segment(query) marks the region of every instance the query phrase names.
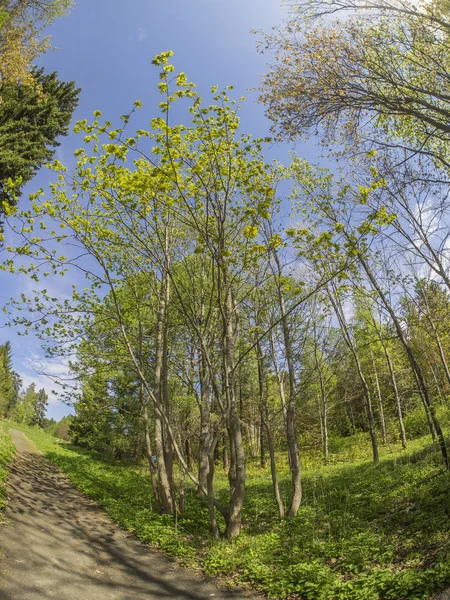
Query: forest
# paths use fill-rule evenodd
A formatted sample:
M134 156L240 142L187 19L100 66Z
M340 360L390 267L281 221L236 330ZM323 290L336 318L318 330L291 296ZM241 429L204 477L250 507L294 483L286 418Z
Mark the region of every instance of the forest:
M27 290L5 304L5 324L40 340L46 356L67 361L71 373L58 395L75 413L64 420L64 433L44 416L49 396L32 384L23 392L8 341L0 347L0 417L24 431L51 460L120 524L191 565L265 592L270 598L423 599L450 585L449 471L450 383L450 154L450 2L442 0L297 0L289 5L289 19L269 32L257 32L258 47L270 63L256 93L270 121L267 137L257 138L243 130L240 114L247 101L239 88L213 86L203 98L170 50L154 56L151 77L161 99L154 107L138 100L112 123L98 110L72 127L79 141L73 169L53 154L58 136L67 134L80 89L26 63L26 77L5 68L7 31L2 29L0 131L0 186L3 201L2 272L31 282ZM21 197L22 187L42 165L48 169L49 185ZM274 145L296 143L286 162L268 159ZM300 144L307 139L317 140L317 161L303 159ZM26 127L41 128L32 153L25 151L31 137ZM18 98L26 98L20 109L25 129L17 132ZM49 121L46 127L29 117L38 110ZM71 441L56 444L42 429ZM61 279L70 293L54 291Z

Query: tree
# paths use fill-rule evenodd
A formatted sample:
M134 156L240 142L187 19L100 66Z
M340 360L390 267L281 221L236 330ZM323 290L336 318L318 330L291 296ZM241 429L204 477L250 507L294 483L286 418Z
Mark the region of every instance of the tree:
M8 341L1 345L0 346L0 416L6 418L12 412L18 401L19 393L21 385L21 380L18 374L12 369L12 351L10 343Z
M31 67L37 57L48 50L50 46L49 37L42 37L43 30L56 18L67 14L73 0L1 0L0 5L0 81L4 84L17 85L21 84L39 89L40 85L33 73Z
M213 398L219 418L208 453L211 457L219 435L225 427L228 434L230 498L228 508L220 507L226 521L226 536L232 538L240 533L245 485L245 451L236 393L238 324L240 309L246 289L244 272L258 261L261 244L257 244L258 228L274 197L278 174L263 161L261 141L237 133L239 122L234 100L229 99L230 90L212 90L214 104L205 107L183 72L173 77L173 66L169 63L170 53L162 53L154 61L161 71L159 88L165 99L159 104L163 117L153 119L151 131L138 130L136 136L123 139L124 128L118 131L109 124L99 124L100 113L96 111L94 123L80 122L76 130L85 133L86 148L76 152L78 159L73 179L65 179L63 166L56 160L54 164L60 176L51 202L40 202L41 192L33 196L33 210L39 221L45 214L67 230L68 236L55 233L54 240L84 248L79 262L75 261L91 281L89 292L73 292L80 316L69 329L84 331L99 301L98 289L106 290L109 320L114 323L129 366L142 385L142 413L145 422L149 407L152 411L153 437L159 479L159 490L164 512L175 512L175 503L170 452L172 448L181 467L199 488L198 480L188 467L172 421L169 391L169 331L171 298L175 296L185 321L189 323L207 369ZM212 277L212 287L208 294L215 301L213 316L217 334L215 347L208 343L206 325L198 321L195 303L188 302L192 290L182 288L190 280L180 278L174 265L182 263L185 254L202 256ZM191 126L168 125L172 103L180 98L190 100ZM139 140L143 137L150 137L154 145L150 154ZM48 264L58 272L62 270L46 251L42 246ZM88 253L95 261L85 271L82 263ZM153 340L151 362L146 353L149 338ZM123 295L124 284L134 286L135 292ZM124 164L128 154L134 155L133 168ZM78 201L73 199L72 190L79 189ZM63 320L68 307L57 311ZM153 320L153 329L149 331L148 313ZM211 500L211 491L201 489ZM44 290L42 297L46 303L48 296ZM145 294L146 290L153 291L148 299ZM124 115L125 126L131 115ZM215 507L220 506L213 497Z
M27 84L3 83L0 88L1 101L0 106L0 201L5 202L10 206L15 204L21 188L31 179L39 168L53 157L56 147L60 145L57 138L68 134L68 126L78 102L79 89L75 88L74 82L61 82L55 73L45 75L42 68L33 72L40 85L40 91ZM2 205L0 214L5 213L6 207Z
M71 441L70 428L73 421L73 415L67 415L58 422L56 422L53 418L49 419L45 419L44 428L45 432L65 441Z
M263 81L261 100L266 104L268 113L280 135L291 139L312 132L321 132L325 142L344 142L343 152L354 154L365 147L402 148L409 158L419 154L432 158L434 163L449 169L450 99L448 92L450 77L450 15L441 2L416 2L405 0L364 1L360 0L312 0L312 2L297 2L292 19L284 29L266 36L266 45L277 50L277 62ZM346 17L339 21L331 21L329 16L342 11ZM299 19L299 12L308 19Z
M10 343L8 342L0 346L0 410L3 417L5 417L8 413L14 389L13 387L12 364L12 353Z
M75 152L76 163L72 173L57 160L51 166L58 176L47 195L43 189L31 195L31 208L9 219L12 228L19 222L15 244L6 250L21 256L20 270L38 281L41 276L81 273L84 282L72 288L71 299L57 299L44 288L10 305L27 312L12 317L14 323L38 334L49 357L69 357L71 371L78 384L71 433L73 441L120 458L124 456L142 457L148 465L148 506L159 512L174 516L184 509L184 481L188 478L206 508L213 537L235 538L241 530L245 505L247 461L258 460L262 470L268 453L279 518L294 517L301 508L301 458L312 454L331 465L336 458L336 436L349 436L359 431L363 444L372 445L374 463L386 450L377 443L379 428L386 443L398 436L406 446L405 415L422 401L426 412L417 419L437 435L447 462L446 446L436 399L442 393L441 371L448 353L448 335L440 320L444 320L445 294L433 304L428 295L417 298L405 271L414 258L428 256L436 266L435 275L446 267L443 250L436 261L433 256L439 245L410 246L399 254L397 220L406 228L408 213L397 215L382 201L387 185L375 164L364 163L356 177L338 178L297 158L287 168L264 161L263 142L239 133L238 109L229 89L212 88L212 103L205 105L183 73L174 74L169 51L154 58L160 71L161 113L148 130L129 131L134 111L142 108L139 101L117 129L96 110L93 120L76 123L75 131L83 135L84 145ZM284 230L277 220L284 202L277 195L277 188L285 188L287 179L292 185L294 227ZM415 328L441 344L442 356L425 353L433 368L422 357ZM215 494L215 473L222 455L228 478L228 493ZM405 317L400 299L412 293L421 319ZM188 124L172 124L173 106L189 108ZM16 412L20 419L31 421L27 411L33 391L28 389ZM279 476L290 469L289 486L280 485ZM5 259L4 268L14 270L13 260ZM390 426L398 418L400 435Z
M35 423L36 411L36 402L37 396L35 383L31 383L27 388L20 399L12 414L12 418L18 422L28 425L32 425Z
M35 401L35 411L34 413L33 424L37 425L42 428L44 427L45 421L46 410L48 405L48 395L42 387L37 393Z
M423 277L419 277L415 272L415 284L412 290L405 288L405 295L402 301L402 311L407 325L410 339L422 361L422 368L426 371L432 369L432 378L439 387L436 375L442 373L443 382L440 383L448 395L450 383L450 373L447 358L449 343L447 332L447 328L450 306L450 299L447 286L440 285L437 281Z
M19 398L15 406L10 411L9 416L15 421L29 425L37 425L42 428L46 425L46 420L45 416L48 403L48 396L43 388L36 392L36 383L31 383Z
M332 282L328 293L328 297L335 313L342 331L344 340L353 356L359 378L363 389L368 423L372 446L373 459L376 464L379 460L378 440L376 432L372 404L372 397L370 389L363 371L360 353L354 333L348 325L345 315L341 298L342 291Z
M382 228L390 225L396 217L387 212L384 206L366 213L367 197L381 185L380 181L374 181L371 188L361 187L354 189L350 184L342 182L337 183L332 175L325 170L314 169L303 161L298 161L296 168L296 176L300 182L298 193L308 199L311 220L327 230L318 236L311 230L299 230L299 237L306 240L312 250L311 254L314 259L323 259L326 249L332 252L340 262L343 256L351 256L357 264L383 309L391 321L396 334L406 353L414 376L433 438L437 436L446 467L450 470L450 461L445 438L432 396L423 371L412 346L403 329L400 315L395 309L389 284L393 274L391 269L386 282L378 274L379 265L370 250L370 246Z
M291 327L288 313L286 307L285 287L287 282L283 278L283 270L276 243L271 244L270 240L277 240L271 227L269 231L269 246L273 263L273 271L280 314L287 368L289 394L286 409L286 432L288 447L289 463L291 471L292 491L291 504L287 515L293 517L297 514L302 499L301 468L297 437L297 417L298 385L296 379L295 360Z

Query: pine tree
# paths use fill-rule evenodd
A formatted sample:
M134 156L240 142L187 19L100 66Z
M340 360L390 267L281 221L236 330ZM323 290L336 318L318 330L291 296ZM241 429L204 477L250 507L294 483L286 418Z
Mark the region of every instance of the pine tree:
M35 403L35 407L34 424L35 424L42 428L44 426L45 422L46 409L48 404L48 396L43 388L38 391L36 396Z
M15 203L22 187L31 179L39 168L53 157L55 147L60 145L57 138L68 133L68 127L73 113L78 103L79 89L75 88L75 82L61 82L55 72L45 76L43 69L35 69L34 74L40 89L28 85L5 84L0 86L0 94L2 101L0 105L0 201L6 201L10 206ZM14 190L9 189L8 179L17 182ZM0 213L5 211L0 207Z
M7 412L7 416L10 416L15 409L19 401L20 395L20 391L22 387L22 380L20 376L16 371L12 371L12 395L9 402Z
M6 417L12 402L14 394L14 383L12 365L12 354L10 342L6 342L5 344L0 345L0 415Z

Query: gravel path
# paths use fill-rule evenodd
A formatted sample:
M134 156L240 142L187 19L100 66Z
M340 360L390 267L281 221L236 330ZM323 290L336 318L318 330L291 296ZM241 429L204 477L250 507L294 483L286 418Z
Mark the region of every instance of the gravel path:
M74 487L64 475L38 451L34 444L19 431L11 430L18 451L8 482L9 501L5 513L6 523L0 525L0 600L44 600L55 598L62 600L122 600L185 599L198 600L207 598L236 600L248 597L246 593L222 591L195 572L179 567L173 561L143 544L131 534L118 528L96 505Z

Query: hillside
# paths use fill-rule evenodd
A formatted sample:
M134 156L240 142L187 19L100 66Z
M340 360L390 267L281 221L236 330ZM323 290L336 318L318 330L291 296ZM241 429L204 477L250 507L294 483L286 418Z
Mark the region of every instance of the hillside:
M438 451L426 436L412 441L406 451L395 445L383 449L380 463L376 466L370 461L370 441L361 435L342 441L338 460L331 454L332 465L325 467L312 457L304 457L304 497L301 509L294 519L280 522L276 517L276 507L272 498L269 472L254 465L248 467L247 494L243 533L234 543L214 542L209 535L206 506L190 487L186 488L185 513L175 517L159 515L149 510L150 484L142 465L121 463L67 444L57 444L52 437L32 428L25 428L27 434L48 458L52 461L82 490L93 499L118 523L148 543L178 557L187 565L200 565L207 574L219 574L236 582L252 584L272 598L300 597L309 600L343 599L352 600L424 599L450 582L450 503L448 475L443 468ZM226 474L219 471L217 485L226 496ZM280 483L283 490L288 488L286 471Z

